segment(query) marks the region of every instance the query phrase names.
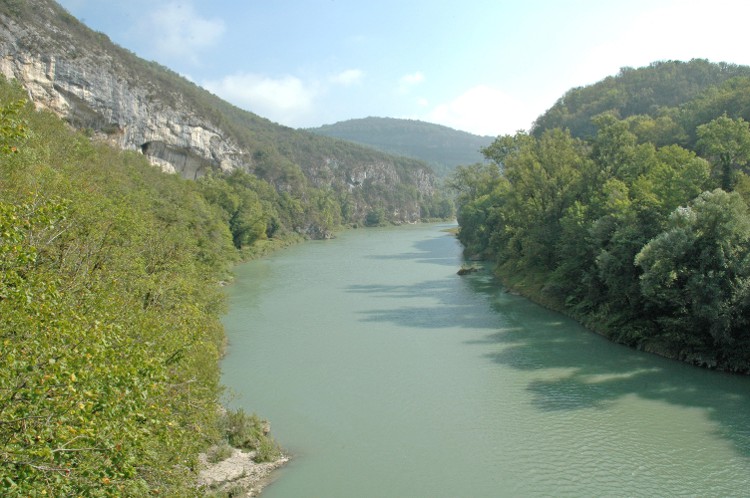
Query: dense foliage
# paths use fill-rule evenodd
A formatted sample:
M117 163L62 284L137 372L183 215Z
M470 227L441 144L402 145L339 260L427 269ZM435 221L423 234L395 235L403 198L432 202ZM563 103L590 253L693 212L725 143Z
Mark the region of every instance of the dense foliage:
M496 260L498 274L510 285L552 307L563 310L617 341L691 362L734 371L750 371L750 333L747 327L750 316L750 180L744 167L750 162L750 125L746 120L725 115L721 107L687 133L696 137L694 151L676 144L655 144L632 132L632 121L607 113L592 118L593 137L587 140L555 127L532 134L499 137L484 153L493 163L459 168L451 183L459 193L459 236L469 256L477 255ZM726 100L739 101L745 88L736 85L736 94L725 93Z
M369 117L368 118L348 120L311 129L313 133L342 139L370 146L385 152L419 159L428 163L439 176L447 176L458 166L484 161L480 149L491 144L493 137L480 136L439 125L415 120Z
M544 131L555 128L569 129L574 137L592 139L598 130L592 118L606 112L628 121L632 130L640 139L660 145L675 143L689 147L694 146L696 127L724 113L733 118L750 119L750 102L747 91L750 87L750 67L723 63L714 63L701 59L695 59L688 62L668 61L656 62L645 68L623 68L618 75L609 77L593 85L571 89L535 122L532 132L538 139Z
M219 317L224 305L218 282L227 276L229 264L237 258L237 247L246 247L277 232L290 231L286 221L302 208L250 174L192 182L158 172L140 154L119 152L73 131L51 113L37 112L23 100L23 90L4 81L0 85L0 367L0 493L4 496L194 496L197 453L222 438L217 423L220 392L218 362L224 339ZM267 455L274 448L263 442Z

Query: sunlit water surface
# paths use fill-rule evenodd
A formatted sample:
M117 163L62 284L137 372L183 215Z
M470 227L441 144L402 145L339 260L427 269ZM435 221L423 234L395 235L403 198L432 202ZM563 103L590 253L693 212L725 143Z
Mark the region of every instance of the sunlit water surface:
M223 382L236 394L232 403L271 420L274 435L294 458L263 493L265 498L581 496L749 496L750 487L750 379L701 370L615 345L561 316L504 291L485 273L456 276L461 263L461 245L438 224L348 231L334 240L305 243L236 268L236 282L228 288L231 308L224 320L230 344L223 365Z

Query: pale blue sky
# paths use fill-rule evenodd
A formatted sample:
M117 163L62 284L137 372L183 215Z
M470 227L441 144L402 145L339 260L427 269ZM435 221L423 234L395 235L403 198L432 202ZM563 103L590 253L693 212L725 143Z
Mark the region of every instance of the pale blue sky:
M535 118L551 106L569 88L589 84L617 73L622 66L639 67L658 60L699 58L750 65L746 25L750 4L737 0L690 1L654 0L605 1L601 0L536 1L468 0L141 0L59 0L66 9L89 26L145 59L156 61L189 78L232 103L287 126L310 127L355 118L374 116L420 119L483 135L502 135L529 128Z

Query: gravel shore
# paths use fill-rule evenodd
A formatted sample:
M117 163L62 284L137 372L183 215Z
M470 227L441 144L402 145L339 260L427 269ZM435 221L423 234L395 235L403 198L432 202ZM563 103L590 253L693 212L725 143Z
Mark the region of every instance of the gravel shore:
M239 449L234 449L230 457L217 463L209 463L205 454L199 455L200 468L198 484L209 492L231 491L235 493L240 490L247 496L257 496L267 484L273 481L272 472L287 463L290 459L283 455L278 459L272 462L257 463L253 461L254 452L245 452Z

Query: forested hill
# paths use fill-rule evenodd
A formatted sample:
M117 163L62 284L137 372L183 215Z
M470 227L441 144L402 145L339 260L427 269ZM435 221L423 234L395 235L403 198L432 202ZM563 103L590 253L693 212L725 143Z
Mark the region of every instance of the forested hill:
M606 112L629 122L632 130L642 139L659 144L678 143L682 145L693 146L696 139L695 129L710 116L715 117L724 113L733 118L750 119L750 84L747 79L750 75L750 67L721 62L713 63L703 59L694 59L688 62L676 61L661 61L642 68L623 68L618 75L608 77L598 83L569 90L546 112L535 121L532 132L537 138L546 130L556 128L569 129L572 135L581 138L592 138L598 129L591 118Z
M382 151L414 158L424 161L431 165L439 176L444 176L453 171L456 166L483 162L484 158L480 150L491 143L495 137L481 136L424 121L376 117L369 117L361 119L354 119L310 129L314 133L346 140L370 146Z
M370 213L383 213L380 217L390 221L412 222L424 217L423 208L428 207L433 191L434 174L425 162L388 154L355 144L285 127L229 104L163 66L143 60L113 43L104 35L89 29L52 0L0 0L0 73L21 82L36 105L52 110L76 127L126 149L140 151L161 167L193 179L212 173L236 171L251 173L298 200L320 199L322 205L331 202L337 205L343 222L361 224ZM316 231L315 220L301 220L300 227Z
M206 490L197 488L198 454L215 444L225 444L228 417L218 415L221 396L219 361L225 341L220 319L225 307L219 281L228 278L229 265L237 259L236 247L265 236L267 214L282 225L291 214L290 200L247 173L237 172L225 179L205 177L193 182L152 167L141 153L121 151L74 131L53 113L35 110L25 90L0 78L0 497L205 496ZM273 459L276 449L258 424L230 410L234 440L247 437L244 448L256 450L256 459ZM235 430L240 426L253 427L253 435Z
M468 255L494 260L497 274L510 286L548 306L566 312L615 341L703 366L750 373L750 122L750 70L746 67L697 61L656 63L646 68L626 70L593 86L569 91L552 110L539 119L533 133L499 137L485 152L491 163L458 169L451 182L458 192L459 237Z

